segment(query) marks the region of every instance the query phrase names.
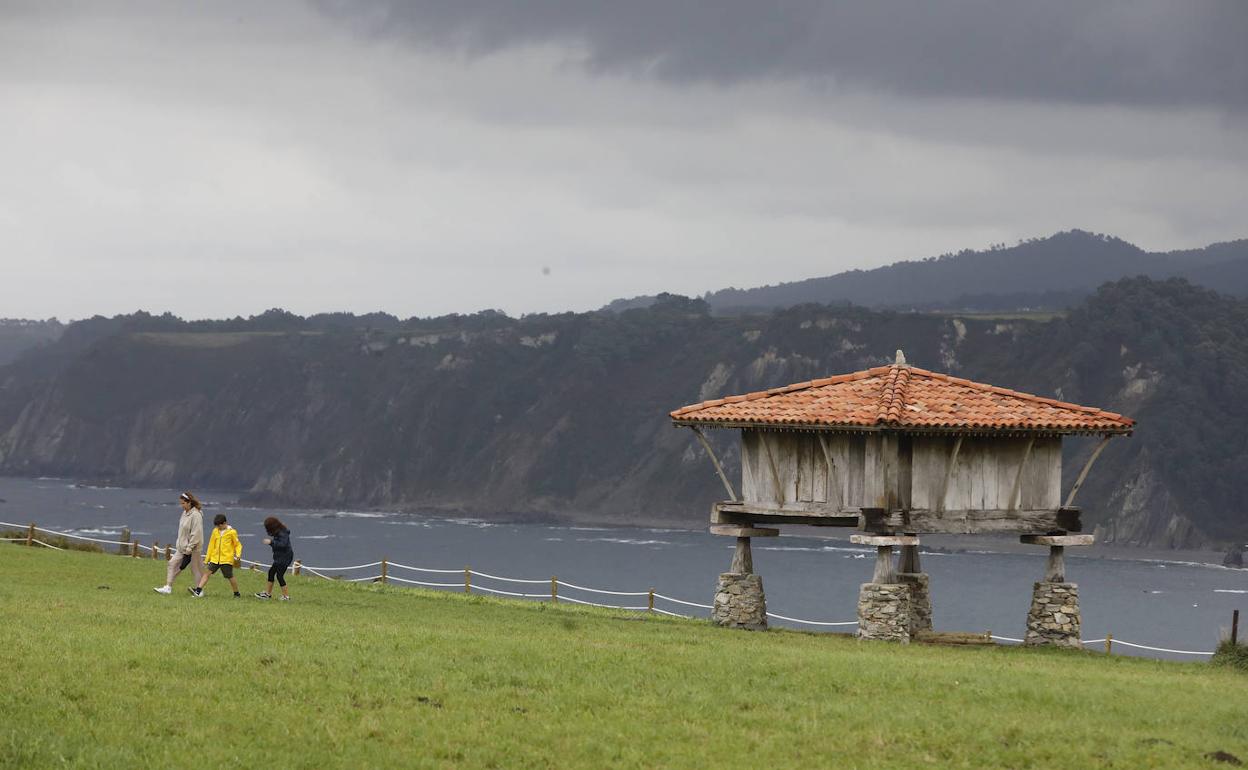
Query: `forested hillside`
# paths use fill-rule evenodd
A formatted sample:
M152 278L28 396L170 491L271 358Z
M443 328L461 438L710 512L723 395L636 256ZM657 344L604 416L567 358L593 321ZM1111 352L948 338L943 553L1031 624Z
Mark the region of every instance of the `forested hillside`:
M1108 284L1066 316L1046 322L805 305L765 314L712 316L705 301L666 296L646 310L512 317L496 313L401 321L389 316L324 315L306 319L275 311L247 320L190 323L146 314L73 323L57 343L31 351L0 371L0 474L80 476L117 483L242 488L258 500L310 506L381 506L502 516L698 525L722 492L712 468L687 432L671 426L666 413L689 402L879 365L900 348L918 366L1122 412L1139 420L1135 437L1113 441L1081 496L1086 516L1108 540L1163 546L1194 546L1248 538L1248 519L1240 503L1248 489L1248 304L1175 280L1158 282L1142 278ZM1093 440L1071 440L1066 472L1072 476ZM738 462L729 431L716 436L730 465Z

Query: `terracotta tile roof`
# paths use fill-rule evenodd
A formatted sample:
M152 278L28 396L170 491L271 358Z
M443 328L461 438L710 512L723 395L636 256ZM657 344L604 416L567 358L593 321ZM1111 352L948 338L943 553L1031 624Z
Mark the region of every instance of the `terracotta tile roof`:
M901 364L887 366L689 405L671 412L672 419L679 424L863 428L897 428L919 430L966 430L978 432L1131 433L1135 421L1115 413L1018 392Z

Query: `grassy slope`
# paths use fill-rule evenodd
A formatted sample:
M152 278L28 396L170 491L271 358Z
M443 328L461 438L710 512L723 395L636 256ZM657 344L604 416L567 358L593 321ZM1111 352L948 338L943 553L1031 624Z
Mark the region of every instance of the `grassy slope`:
M1205 666L1079 653L900 646L788 632L749 633L721 630L704 623L368 586L295 579L291 604L231 599L218 576L203 600L189 598L184 577L170 598L151 593L163 574L163 562L0 546L0 766L254 766L675 767L1211 767L1204 753L1222 749L1248 760L1248 698L1242 673ZM260 576L244 573L243 590L258 590Z

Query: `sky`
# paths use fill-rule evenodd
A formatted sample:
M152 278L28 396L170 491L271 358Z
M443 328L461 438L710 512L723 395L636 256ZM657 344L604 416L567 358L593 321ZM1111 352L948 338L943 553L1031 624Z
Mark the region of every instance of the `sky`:
M875 2L718 0L338 0L88 1L0 0L0 317L71 319L144 310L195 318L246 316L278 306L298 313L387 311L404 318L494 308L513 314L594 309L617 297L771 284L1079 229L1115 235L1154 251L1248 237L1248 8L1244 0L879 0Z

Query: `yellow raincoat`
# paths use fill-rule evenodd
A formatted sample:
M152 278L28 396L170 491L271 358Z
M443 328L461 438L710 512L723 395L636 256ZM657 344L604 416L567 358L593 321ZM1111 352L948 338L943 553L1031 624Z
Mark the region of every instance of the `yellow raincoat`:
M223 531L213 526L213 528L205 559L207 563L224 564L236 564L241 557L242 550L241 543L234 528L227 526Z

